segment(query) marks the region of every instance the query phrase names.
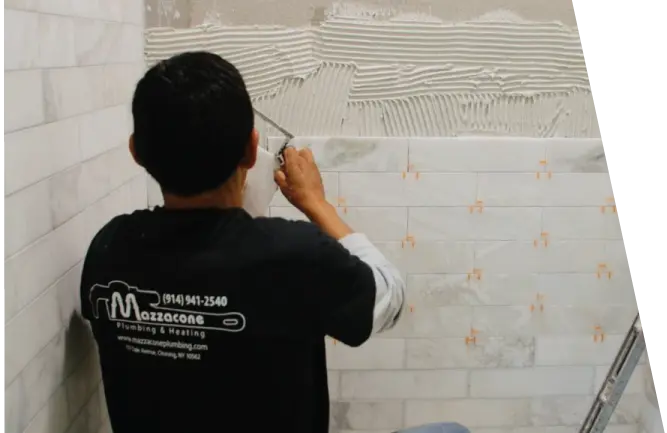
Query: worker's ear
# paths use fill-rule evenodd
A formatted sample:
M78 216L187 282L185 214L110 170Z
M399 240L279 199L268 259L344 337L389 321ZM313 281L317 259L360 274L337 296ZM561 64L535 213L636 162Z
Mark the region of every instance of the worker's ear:
M259 140L259 133L254 127L251 133L250 138L246 147L244 156L240 163L240 167L248 170L254 167L255 163L256 165Z
M134 139L134 135L132 133L129 139L129 149L132 156L134 160L138 165L143 167L143 166L137 155L135 145Z

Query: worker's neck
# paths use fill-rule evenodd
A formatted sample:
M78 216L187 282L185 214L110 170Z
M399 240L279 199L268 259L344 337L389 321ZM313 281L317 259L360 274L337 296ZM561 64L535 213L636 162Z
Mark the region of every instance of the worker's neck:
M245 176L240 176L234 175L230 180L218 188L195 196L185 197L172 194L163 191L164 204L164 208L174 210L203 209L215 209L242 208L243 204L243 195Z

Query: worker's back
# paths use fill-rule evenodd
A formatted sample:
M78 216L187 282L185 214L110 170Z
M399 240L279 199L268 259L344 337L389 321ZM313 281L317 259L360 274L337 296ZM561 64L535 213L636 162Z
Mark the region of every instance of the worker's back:
M81 294L83 315L90 320L98 345L109 412L114 433L235 431L239 432L288 431L292 433L325 433L329 424L324 335L328 333L351 345L361 344L371 333L375 292L373 275L369 267L310 224L271 219L251 219L242 209L170 210L158 209L118 217L101 230L92 243L87 256L82 279Z

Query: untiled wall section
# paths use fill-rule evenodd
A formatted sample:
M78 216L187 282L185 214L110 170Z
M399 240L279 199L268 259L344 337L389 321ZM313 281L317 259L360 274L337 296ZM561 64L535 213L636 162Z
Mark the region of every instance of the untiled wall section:
M570 433L578 429L637 310L601 140L596 139L412 138L297 138L295 146L310 145L322 170L327 196L353 228L368 235L407 276L407 314L395 329L354 350L332 340L327 340L332 399L332 432L386 432L400 427L438 421L459 421L476 433ZM636 433L644 396L643 369L638 369L607 433ZM279 195L272 204L270 216L304 218ZM282 142L270 139L273 149Z
M143 2L139 0L77 0L69 1L5 0L5 339L5 431L11 433L91 433L106 431L106 413L94 344L77 314L81 260L94 232L115 214L146 205L146 177L132 162L126 145L130 130L129 103L135 82L145 67L143 60Z

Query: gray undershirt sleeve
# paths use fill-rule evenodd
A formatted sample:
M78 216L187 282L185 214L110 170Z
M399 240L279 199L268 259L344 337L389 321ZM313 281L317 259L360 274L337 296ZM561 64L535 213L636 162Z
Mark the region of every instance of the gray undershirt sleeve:
M394 327L403 312L405 300L405 283L398 269L391 263L384 256L368 239L363 233L353 233L339 240L342 245L353 255L357 257L371 268L374 275L376 290L373 325L373 333L378 333L386 331Z

